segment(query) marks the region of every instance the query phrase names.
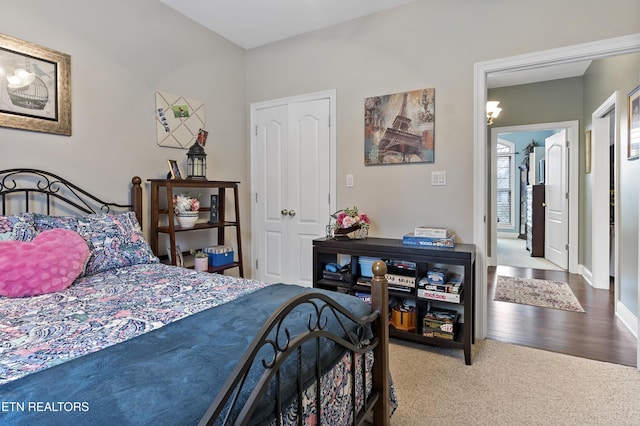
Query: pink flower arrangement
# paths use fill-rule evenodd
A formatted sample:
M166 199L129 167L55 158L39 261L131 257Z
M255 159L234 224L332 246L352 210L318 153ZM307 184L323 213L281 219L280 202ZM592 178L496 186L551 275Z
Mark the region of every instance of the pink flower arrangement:
M334 230L353 228L366 229L369 227L371 222L366 213L359 212L358 208L355 206L352 208L347 208L342 211L338 212L335 217L336 221L334 225Z
M198 197L193 197L188 193L184 193L179 195L174 196L173 201L173 207L175 213L181 213L187 211L198 211L200 207L200 203Z

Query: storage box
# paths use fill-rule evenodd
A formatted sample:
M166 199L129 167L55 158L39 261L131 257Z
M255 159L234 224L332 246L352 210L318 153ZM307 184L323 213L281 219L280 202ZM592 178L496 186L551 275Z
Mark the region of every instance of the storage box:
M450 333L441 331L437 329L431 328L424 326L423 329L423 333L422 333L424 337L438 338L453 341L456 337L456 333Z
M427 290L423 288L418 288L417 297L429 299L444 301L444 302L459 303L463 300L462 297L462 292L455 294L437 291Z
M209 265L213 267L218 267L230 264L234 262L234 249L230 246L213 246L211 247L203 248L203 252L208 254L209 258Z
M416 327L416 312L404 310L397 307L392 308L392 313L391 324L397 329L407 331L415 331Z
M426 275L428 283L433 284L444 284L447 278L448 270L445 268L433 268L428 270Z
M366 277L373 277L372 268L373 263L378 260L381 260L378 258L367 257L361 256L358 261L360 266L360 275Z
M234 250L229 252L223 253L209 254L209 260L210 266L217 267L222 266L233 263L234 259Z
M440 238L449 238L452 234L451 230L447 228L442 228L422 226L420 227L416 227L414 231L414 236L417 237Z

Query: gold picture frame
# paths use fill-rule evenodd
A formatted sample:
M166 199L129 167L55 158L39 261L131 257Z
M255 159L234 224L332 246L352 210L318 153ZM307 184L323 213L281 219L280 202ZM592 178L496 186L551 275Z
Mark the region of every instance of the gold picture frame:
M167 160L170 173L170 178L179 180L183 178L182 177L180 169L178 165L177 160Z
M592 131L588 129L585 133L585 174L587 174L591 173L592 141Z
M638 159L640 156L640 86L639 86L629 93L628 98L628 160Z
M0 90L4 96L0 97L0 126L19 129L70 136L71 132L70 56L63 53L0 33Z

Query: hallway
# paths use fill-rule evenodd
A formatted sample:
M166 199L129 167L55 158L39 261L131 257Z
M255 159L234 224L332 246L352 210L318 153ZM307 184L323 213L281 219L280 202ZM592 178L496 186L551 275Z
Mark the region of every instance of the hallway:
M494 340L592 359L635 367L637 363L636 350L636 338L615 316L613 290L594 289L579 275L561 271L534 269L500 265L488 268L488 326L487 337ZM586 312L580 313L497 301L493 300L497 275L566 281Z

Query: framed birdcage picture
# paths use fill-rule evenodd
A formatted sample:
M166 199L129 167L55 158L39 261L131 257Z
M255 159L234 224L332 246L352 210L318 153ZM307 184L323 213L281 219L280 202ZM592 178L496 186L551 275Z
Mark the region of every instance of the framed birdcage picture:
M70 55L5 35L0 34L0 126L70 136L71 132L70 61Z

